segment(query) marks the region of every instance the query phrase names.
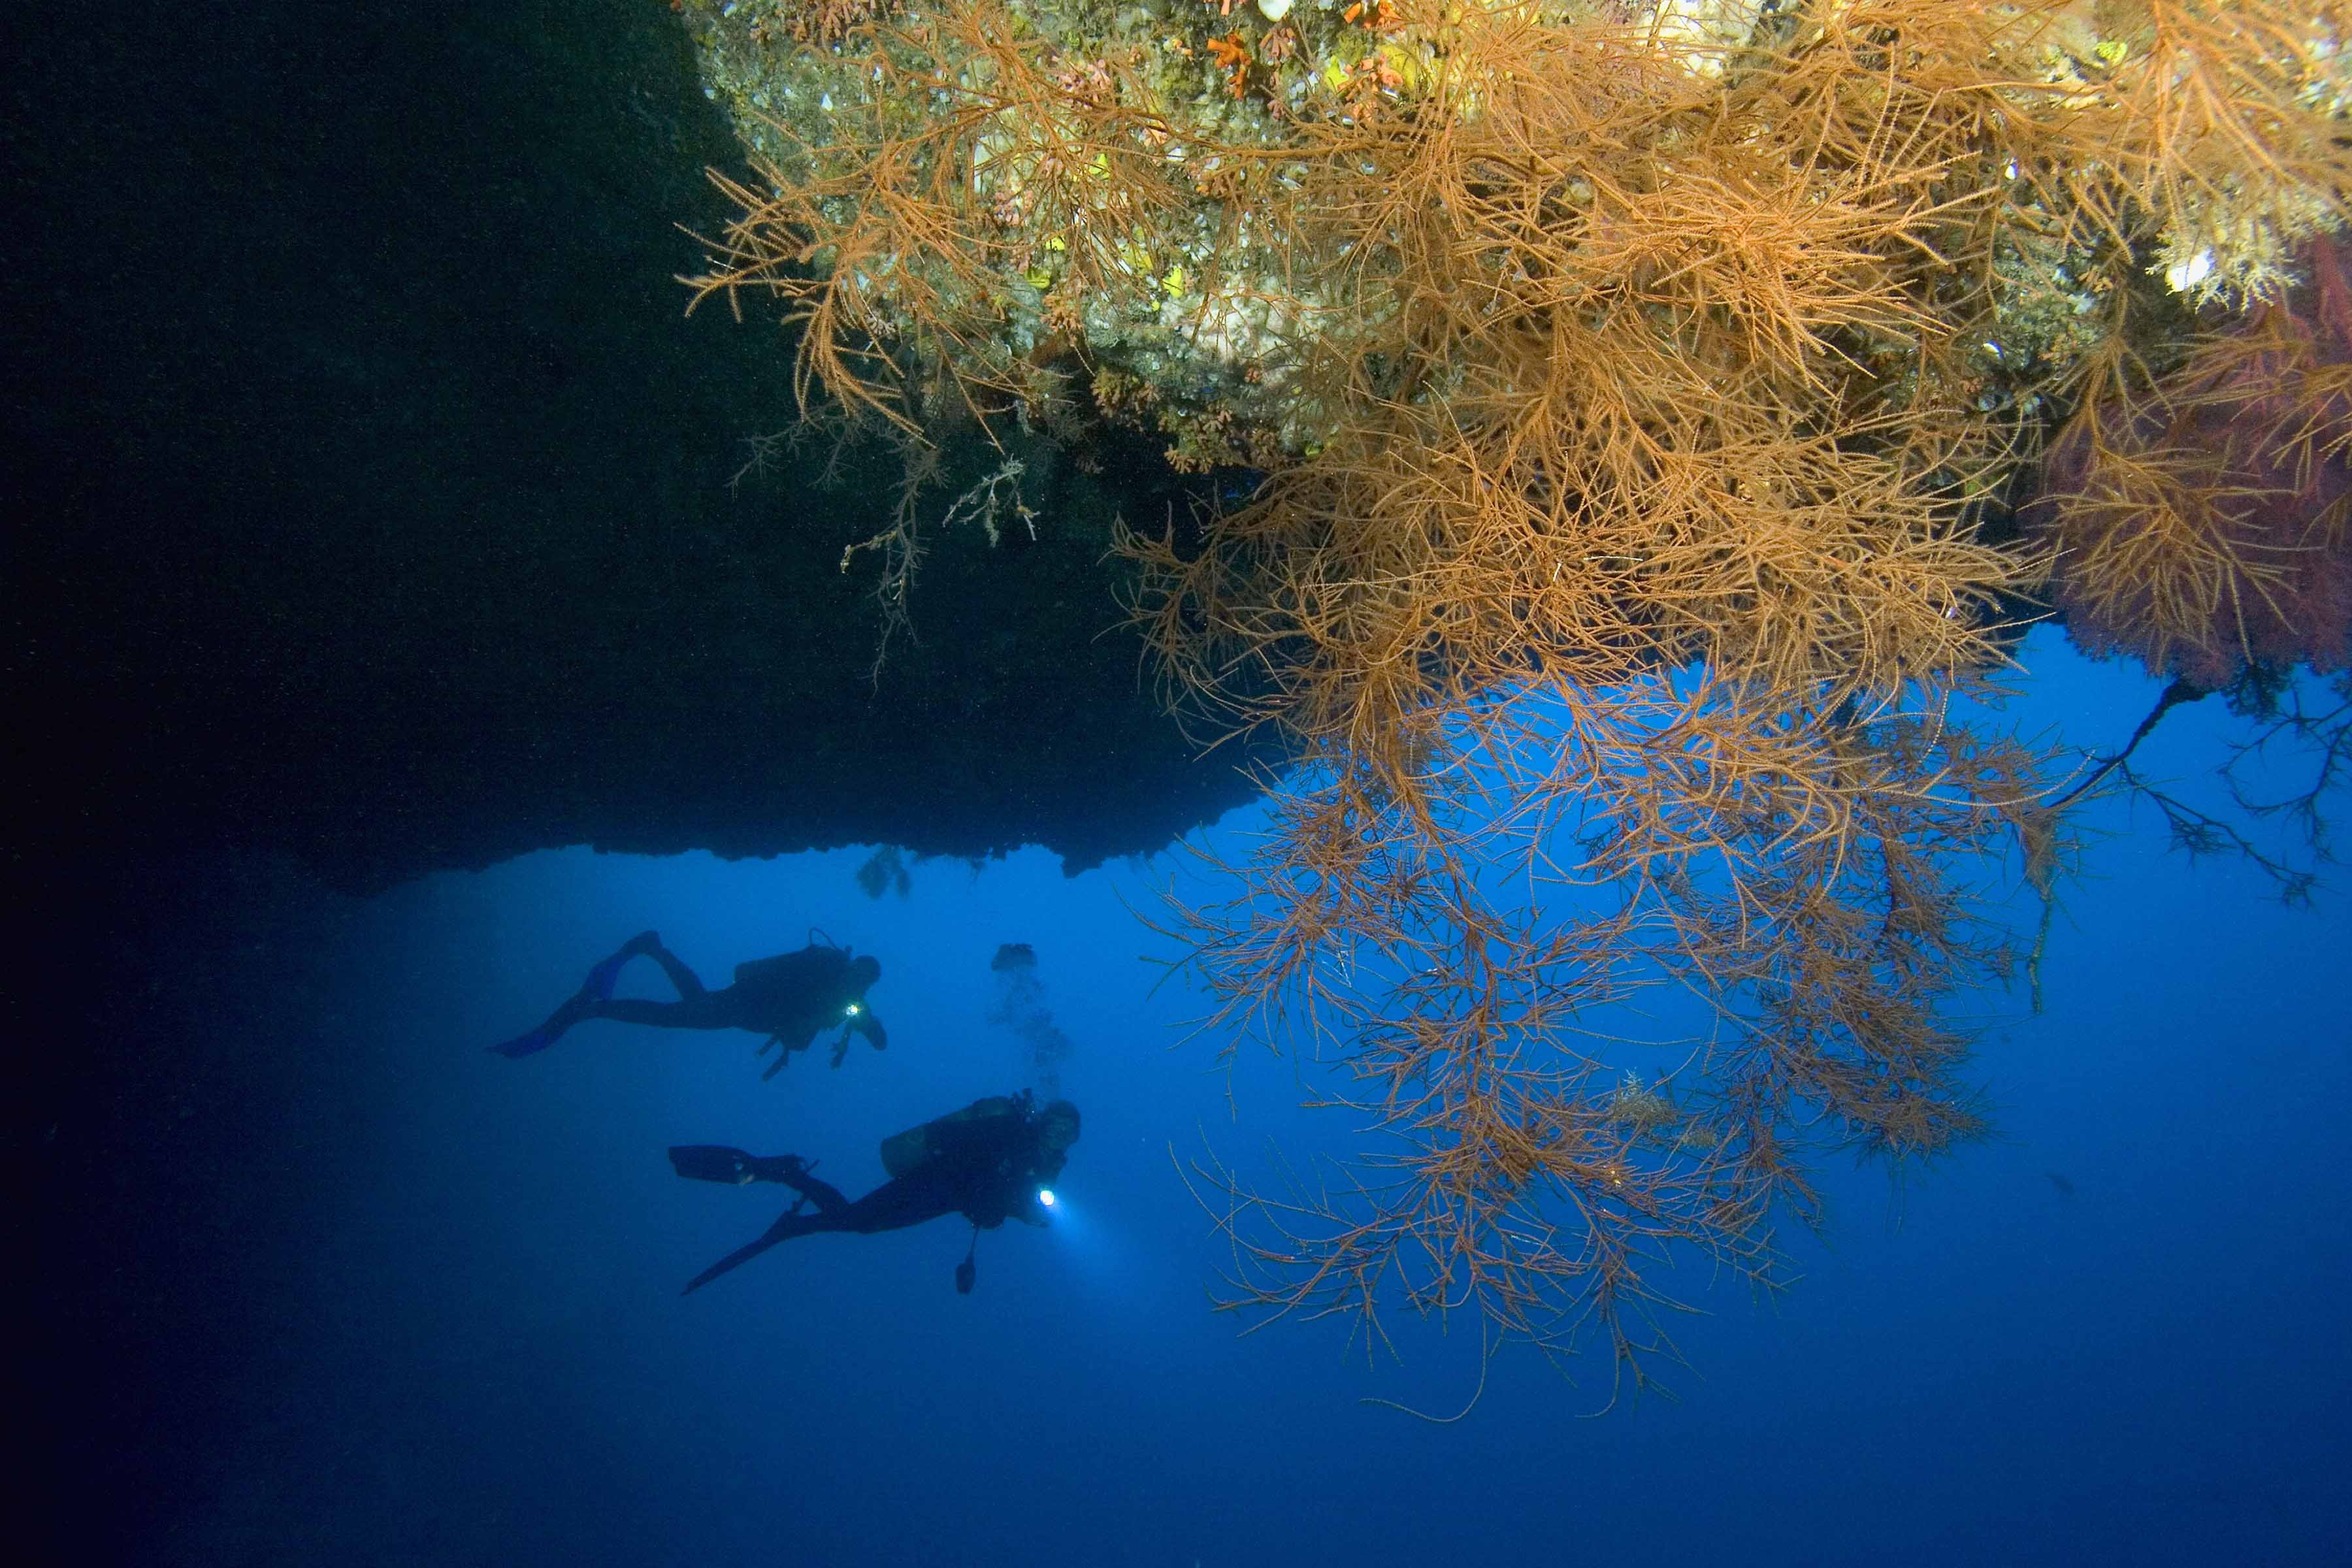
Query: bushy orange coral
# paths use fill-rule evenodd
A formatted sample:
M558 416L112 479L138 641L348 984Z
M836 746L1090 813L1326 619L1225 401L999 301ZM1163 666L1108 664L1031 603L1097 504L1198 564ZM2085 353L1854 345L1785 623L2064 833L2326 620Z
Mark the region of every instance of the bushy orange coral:
M2246 320L2203 338L2173 371L2144 386L2086 403L2050 454L2035 517L2058 551L2053 592L2074 640L2095 654L2130 653L2156 674L2183 677L2209 690L2226 687L2252 662L2342 670L2352 658L2352 277L2342 240L2331 237L2303 247L2303 282L2278 300L2258 301Z
M1115 62L1097 89L1077 91L1009 42L988 5L950 5L874 45L868 126L776 171L702 287L783 293L804 316L807 374L849 401L887 402L866 363L927 356L968 384L1013 388L988 279L1032 261L992 203L1052 204L1086 285L1138 289L1138 253L1168 236L1221 236L1233 273L1200 289L1194 337L1238 352L1210 303L1240 278L1246 233L1289 303L1260 313L1271 435L1289 445L1254 500L1174 535L1124 540L1145 584L1131 607L1173 692L1216 724L1278 732L1297 760L1275 791L1274 827L1223 894L1171 910L1228 1037L1334 1050L1378 1147L1344 1170L1259 1186L1203 1166L1205 1199L1235 1242L1234 1305L1376 1323L1382 1291L1430 1313L1468 1307L1491 1329L1559 1351L1605 1345L1612 1369L1637 1380L1670 1353L1654 1267L1679 1247L1776 1279L1773 1225L1816 1210L1807 1163L1829 1143L1895 1160L1939 1153L1979 1130L1956 994L2005 973L2005 932L1981 920L1975 885L2021 848L2025 877L2045 894L2063 824L2039 805L2048 760L1958 715L2003 664L2000 608L2037 585L2046 548L1986 530L1985 516L2033 456L2043 408L2141 389L2134 357L2164 318L2147 259L2171 236L2271 233L2334 216L2345 153L2328 70L2305 26L2339 9L2257 5L2231 29L2221 6L1847 0L1784 6L1728 44L1650 21L1562 20L1556 8L1398 1L1371 14L1392 81L1367 95L1336 68L1257 141L1163 116L1147 70ZM2085 606L2141 596L2185 626L2227 533L2189 514L2227 496L2140 437L2135 404L2087 468L2071 514L2084 528L2106 508L2116 548L2082 551L2059 530L2063 582ZM2301 353L2294 416L2263 466L2340 458L2333 352L2288 342L2286 305L2179 397L2232 428L2271 416L2250 380ZM1621 1078L1629 1047L1607 1010L1645 986L1675 986L1705 1011L1706 1026L1654 1042L1674 1119L1629 1120ZM923 89L935 107L901 123L890 90Z

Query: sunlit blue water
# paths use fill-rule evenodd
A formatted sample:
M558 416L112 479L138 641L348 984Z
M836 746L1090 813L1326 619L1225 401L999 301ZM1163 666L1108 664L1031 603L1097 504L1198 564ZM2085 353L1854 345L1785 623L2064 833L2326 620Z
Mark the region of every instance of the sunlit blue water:
M1039 851L985 865L917 863L908 898L860 893L856 849L759 864L554 854L415 885L287 935L319 989L251 1058L296 1060L318 1113L289 1112L241 1152L271 1196L220 1221L270 1260L222 1375L188 1393L209 1427L204 1485L163 1537L184 1562L1139 1564L1684 1563L2314 1563L2347 1560L2351 1173L2342 1144L2352 1085L2344 892L2288 911L2238 862L2188 863L2111 802L2053 936L2041 1016L2020 991L1980 997L1990 1025L1980 1065L2002 1135L1906 1185L1833 1163L1827 1243L1793 1242L1801 1284L1769 1309L1696 1271L1674 1282L1706 1310L1674 1325L1691 1366L1675 1392L1609 1410L1604 1366L1572 1384L1524 1349L1500 1355L1467 1419L1431 1426L1365 1398L1457 1411L1478 1384L1478 1335L1391 1318L1401 1363L1327 1325L1277 1325L1250 1337L1209 1307L1220 1247L1176 1167L1209 1152L1264 1170L1265 1137L1345 1148L1345 1128L1297 1115L1296 1065L1252 1052L1229 1079L1180 1026L1201 999L1159 976L1166 950L1131 917L1170 862L1067 877ZM1086 1114L1055 1228L982 1235L975 1293L953 1291L965 1226L796 1240L685 1300L679 1285L775 1217L781 1189L679 1182L662 1154L675 1142L803 1152L853 1194L879 1180L882 1136L1026 1079L1024 1043L988 1023L1001 942L1031 942L1054 1018L1073 1042L1062 1085ZM748 1035L671 1035L596 1022L521 1063L481 1048L537 1021L603 952L648 926L709 980L821 931L883 959L887 1055L858 1046L838 1072L814 1051L763 1086ZM2095 747L2126 735L2154 689L2035 637L2024 719ZM2173 714L2143 753L2158 775L2209 770L2228 723L2211 703ZM623 994L667 994L641 961Z

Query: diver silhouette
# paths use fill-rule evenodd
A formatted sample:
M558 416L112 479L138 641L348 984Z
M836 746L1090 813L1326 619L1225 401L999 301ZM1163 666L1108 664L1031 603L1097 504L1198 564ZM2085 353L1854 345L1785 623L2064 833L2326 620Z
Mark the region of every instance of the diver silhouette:
M1076 1107L1059 1099L1038 1108L1029 1090L1013 1096L989 1098L884 1141L881 1152L891 1179L855 1202L811 1173L811 1165L795 1154L761 1157L724 1146L677 1146L667 1153L682 1177L738 1184L764 1181L787 1184L800 1195L792 1207L759 1237L704 1269L683 1289L688 1295L785 1240L819 1232L869 1234L915 1226L958 1212L974 1226L972 1247L954 1273L959 1292L970 1293L975 1278L974 1252L979 1230L999 1228L1009 1217L1034 1226L1046 1226L1050 1196L1041 1189L1061 1172L1080 1131Z
M794 952L738 964L732 984L711 991L649 931L638 934L591 970L581 989L535 1029L489 1048L511 1058L546 1050L574 1025L592 1018L688 1029L739 1028L768 1036L757 1054L777 1049L777 1058L761 1076L772 1079L795 1052L808 1049L818 1031L838 1023L843 1031L834 1043L831 1066L840 1068L846 1055L851 1033L862 1034L877 1051L887 1047L887 1031L864 999L882 972L877 961L828 942L815 942ZM640 954L656 960L679 994L677 1002L612 998L612 993L625 962Z

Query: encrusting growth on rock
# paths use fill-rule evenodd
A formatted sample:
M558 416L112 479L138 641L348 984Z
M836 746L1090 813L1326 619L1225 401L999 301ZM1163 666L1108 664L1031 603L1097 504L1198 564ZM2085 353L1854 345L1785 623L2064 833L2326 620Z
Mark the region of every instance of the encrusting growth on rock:
M1606 1351L1619 1388L1673 1356L1657 1265L1688 1249L1775 1286L1775 1224L1819 1217L1808 1165L1832 1146L1901 1162L1934 1157L1983 1130L1955 998L2010 971L2010 934L1981 897L2006 862L2045 898L2069 851L2047 752L1983 728L2017 607L2047 588L2084 640L2203 677L2256 658L2343 659L2347 278L2336 247L2347 176L2342 5L1823 0L1774 6L1385 2L1375 13L1289 6L1276 24L1243 6L1147 27L1097 6L950 0L853 26L833 49L802 49L790 102L746 114L765 158L697 289L778 294L797 323L803 386L914 430L944 400L992 420L1055 405L1091 377L1113 414L1161 422L1184 461L1257 468L1254 497L1185 531L1123 535L1142 582L1129 606L1176 703L1216 730L1273 731L1290 752L1264 840L1162 923L1213 999L1207 1027L1291 1050L1337 1049L1344 1100L1371 1129L1360 1160L1259 1185L1213 1162L1192 1177L1234 1244L1232 1305L1379 1327L1379 1303L1478 1313L1492 1337ZM1678 993L1699 1023L1637 1044L1618 1005L1649 991ZM2007 510L2057 433L2040 501L2019 528Z

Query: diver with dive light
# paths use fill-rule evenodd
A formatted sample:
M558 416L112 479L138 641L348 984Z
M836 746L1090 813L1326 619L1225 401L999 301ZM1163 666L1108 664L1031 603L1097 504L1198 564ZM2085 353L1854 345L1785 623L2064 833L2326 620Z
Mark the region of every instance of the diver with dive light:
M872 1233L904 1228L958 1212L973 1226L972 1246L954 1273L960 1294L972 1290L978 1233L1012 1220L1044 1226L1054 1200L1048 1184L1060 1173L1079 1133L1079 1113L1070 1101L1056 1100L1039 1107L1029 1090L1011 1097L991 1097L886 1140L880 1151L890 1179L855 1202L812 1174L811 1163L793 1154L762 1157L722 1146L678 1146L667 1151L674 1167L682 1177L735 1184L766 1181L788 1185L799 1194L793 1205L761 1237L719 1260L688 1283L683 1293L690 1293L785 1240L819 1232Z
M862 1035L877 1051L887 1047L887 1033L865 998L881 974L879 961L825 941L814 941L797 952L738 964L732 984L713 991L662 944L657 931L641 932L592 968L584 984L536 1029L489 1048L511 1058L546 1050L574 1025L593 1017L672 1028L706 1029L740 1028L768 1037L757 1053L778 1052L761 1077L773 1078L795 1053L809 1049L818 1032L838 1024L842 1031L833 1043L831 1066L842 1067L853 1034ZM656 960L679 995L676 1002L612 997L620 972L629 959L643 955Z

